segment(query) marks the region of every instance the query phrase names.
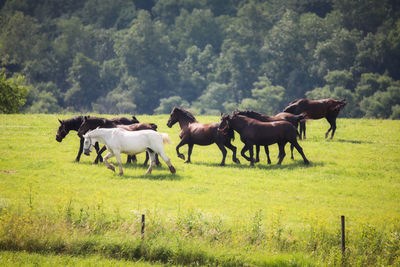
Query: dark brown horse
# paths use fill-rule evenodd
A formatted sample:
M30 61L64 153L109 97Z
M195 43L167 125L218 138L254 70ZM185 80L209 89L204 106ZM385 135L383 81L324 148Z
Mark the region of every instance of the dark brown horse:
M223 114L221 116L221 120L219 128L220 131L225 131L228 129L233 129L239 133L241 140L245 145L241 151L241 155L250 162L250 165L254 165L253 152L253 145L271 145L278 142L279 150L279 159L278 164L280 164L285 156L285 146L287 142L292 144L302 156L305 164L310 164L303 152L303 150L297 142L297 129L289 122L285 121L267 122L263 122L247 117L240 115L229 115ZM244 154L249 149L250 157Z
M56 136L56 140L59 142L63 142L62 141L68 134L71 130L75 131L79 131L78 130L83 121L83 116L77 116L69 119L63 120L59 119L60 125L57 132ZM79 163L80 159L83 149L83 146L84 138L80 137L80 146L75 161ZM99 150L99 146L97 142L95 145L96 152L100 151Z
M330 127L325 134L326 139L332 129L331 138L333 138L336 128L336 119L340 111L347 103L345 99L339 100L332 99L310 100L306 98L302 98L291 102L283 111L288 113L297 114L306 113L308 119L317 119L326 118L330 125ZM300 122L300 137L303 132L303 138L306 139L306 132L305 121Z
M82 136L88 132L88 131L93 130L99 127L102 128L122 128L129 131L134 131L147 129L156 131L158 125L151 123L140 123L135 117L135 120L124 120L108 119L95 117L85 116L81 125L78 130L78 135ZM107 149L104 145L97 153L97 156L95 160L94 164L97 164L99 160L102 160L101 154ZM127 159L127 163L136 162L136 156L128 155ZM158 165L162 164L159 161L157 154L156 156L156 164ZM146 153L146 159L144 163L146 166L149 159ZM119 122L129 123L127 125Z
M301 120L305 119L305 114L296 115L289 113L283 112L279 113L274 116L270 116L253 111L239 111L237 110L232 113L234 115L241 115L258 120L264 122L284 121L288 121L289 122L297 129L298 125ZM272 164L269 156L269 150L267 145L264 146L267 158L268 164ZM259 158L260 146L256 144L256 157L255 162L259 162ZM291 144L291 159L294 159L293 154L293 147Z
M58 142L62 142L62 141L71 130L76 131L78 131L83 121L84 117L85 116L77 116L72 118L64 120L59 120L60 124L56 135L56 139ZM132 116L132 120L124 117L120 117L111 119L113 121L118 123L119 124L129 124L133 123L138 122L138 121L135 116ZM75 160L77 162L79 162L83 149L83 144L84 140L81 136L80 139L80 145L77 156ZM96 142L95 147L97 153L99 150L99 146Z
M225 160L227 152L225 146L229 148L233 153L232 160L236 163L240 163L236 156L236 152L237 148L231 144L231 139L234 139L234 131L230 130L225 132L219 131L218 132L219 122L206 124L199 123L190 112L182 108L174 107L167 122L167 126L171 128L178 121L181 129L179 136L182 139L176 148L177 156L185 161L185 156L178 151L180 147L186 144L188 145L188 157L185 163L190 163L192 151L195 144L204 146L216 143L223 155L223 157L220 166L225 165Z

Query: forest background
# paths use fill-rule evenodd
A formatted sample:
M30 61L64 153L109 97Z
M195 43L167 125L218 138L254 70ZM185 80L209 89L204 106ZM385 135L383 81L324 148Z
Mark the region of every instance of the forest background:
M196 114L213 115L237 109L250 109L272 115L278 112L292 100L302 97L347 99L348 104L340 115L348 117L400 118L400 2L396 0L271 0L264 1L250 0L70 0L66 1L56 0L0 0L0 113L26 112L35 113L91 112L113 114L127 113L140 114L169 113L174 105L186 107Z

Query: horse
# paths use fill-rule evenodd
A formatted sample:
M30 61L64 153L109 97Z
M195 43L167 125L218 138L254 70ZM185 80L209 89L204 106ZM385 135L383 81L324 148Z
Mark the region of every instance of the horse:
M242 111L236 110L231 114L241 115L258 120L264 122L282 121L286 121L290 122L297 130L298 124L301 120L305 119L305 114L296 115L289 113L283 112L279 113L274 116L270 116L253 111ZM264 146L268 164L272 164L269 156L269 150L267 145L265 146ZM259 158L260 146L256 144L256 157L255 162L259 162ZM293 146L291 146L291 159L294 159L293 154Z
M253 151L253 145L270 145L278 142L279 150L279 158L278 165L280 165L285 155L285 146L287 142L292 144L302 156L305 164L310 164L303 152L303 150L297 141L297 130L290 122L286 121L264 122L240 115L232 114L234 115L221 114L221 121L218 129L221 131L225 131L230 128L238 132L240 135L241 140L245 145L241 151L241 155L247 160L250 161L250 165L254 166ZM248 149L250 153L250 157L246 157L245 153Z
M174 107L167 122L167 126L170 128L178 121L181 129L179 136L181 140L179 144L176 147L177 156L185 161L185 156L178 151L180 147L186 144L188 145L188 157L185 163L190 163L192 151L195 144L204 146L216 143L223 155L221 163L219 165L224 167L227 151L225 146L232 150L233 154L232 158L233 162L240 164L239 160L236 156L236 147L231 144L231 139L234 139L234 131L232 130L225 132L218 131L219 122L206 124L199 123L190 112L182 108Z
M330 125L330 127L325 134L326 139L332 129L331 138L332 139L336 130L336 119L340 111L347 103L346 99L338 100L332 99L330 98L326 99L314 100L310 100L306 98L300 98L302 99L297 99L291 102L283 111L289 113L296 114L307 113L307 119L317 119L326 118ZM300 137L303 132L303 138L306 139L306 134L305 119L300 124Z
M115 167L107 161L112 155L116 157L119 167L119 175L123 176L123 171L120 153L125 153L129 155L134 155L146 151L150 158L150 164L146 174L151 174L153 167L155 164L155 153L159 154L169 167L172 174L176 173L176 171L167 155L165 154L164 147L164 143L171 142L167 134L163 133L159 133L153 130L130 131L120 128L97 128L97 129L90 131L84 135L84 153L89 156L94 142L99 142L105 144L109 152L104 158L104 162L108 168L115 172Z
M121 120L117 120L101 118L95 117L85 116L81 125L78 130L78 136L82 136L90 130L94 130L98 127L103 128L115 128L119 127L129 131L134 131L146 129L155 131L157 129L157 125L152 123L141 123L136 119L135 121L129 120L122 121L129 124L128 125L120 124ZM94 164L97 164L100 159L101 161L101 155L106 149L105 145L97 152L97 156ZM131 163L131 161L136 162L136 156L128 155L127 163ZM156 156L156 162L158 166L162 164L159 161L158 156ZM147 165L149 158L146 154L146 159L143 165Z
M78 131L83 121L84 117L85 116L77 116L69 119L63 120L57 119L60 123L60 125L56 134L56 139L58 142L62 142L62 141L71 130ZM135 116L132 116L132 120L124 117L120 117L111 119L112 121L117 122L120 124L129 124L133 123L138 122L138 121ZM80 137L80 146L75 161L79 163L81 155L82 154L84 138ZM98 144L95 144L96 151L98 152L99 148Z

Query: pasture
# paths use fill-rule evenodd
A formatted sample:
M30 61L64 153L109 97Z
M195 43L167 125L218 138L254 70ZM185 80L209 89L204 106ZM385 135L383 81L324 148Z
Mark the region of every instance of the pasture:
M101 164L93 165L94 153L89 157L82 155L80 163L74 162L79 146L79 139L73 130L60 144L54 138L61 119L70 119L71 115L0 115L0 250L9 251L0 253L0 258L20 258L28 260L47 255L50 261L58 254L77 257L74 261L79 262L79 257L91 255L95 261L150 261L154 264L186 265L191 264L254 266L355 265L400 265L400 121L357 119L338 119L334 140L328 140L323 137L330 125L324 120L308 121L307 126L307 139L299 142L311 164L307 167L299 154L295 151L295 160L290 159L289 145L286 146L286 156L281 166L277 166L278 145L270 146L272 165L267 165L264 150L261 151L261 161L251 168L239 152L240 166L232 162L232 152L228 150L225 167L220 167L221 153L216 145L202 147L194 146L191 164L185 164L176 155L175 147L179 142L179 125L167 128L168 115L136 116L141 122L152 122L158 124L158 131L168 133L173 143L164 147L178 173L172 175L165 163L160 167L155 167L151 175L145 175L144 154L139 155L136 165L124 165L124 176L120 177ZM346 255L341 254L340 215L346 215ZM198 122L219 122L219 117L199 116ZM146 227L144 237L140 234L141 214L146 214ZM40 253L32 256L8 254L17 251ZM240 150L243 146L237 133L234 145ZM179 150L187 156L187 145Z

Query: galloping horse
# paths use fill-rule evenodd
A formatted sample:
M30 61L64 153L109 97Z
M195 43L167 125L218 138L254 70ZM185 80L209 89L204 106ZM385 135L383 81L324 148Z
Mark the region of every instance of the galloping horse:
M327 138L330 131L332 130L331 139L333 138L336 128L336 119L340 111L347 103L345 99L340 100L330 99L332 98L317 100L310 100L306 98L303 98L292 101L283 111L288 113L297 114L306 113L308 119L320 119L325 117L331 126L325 134L325 138ZM300 122L300 137L303 132L303 138L306 139L306 132L305 121Z
M279 159L278 164L280 164L285 156L285 146L287 142L291 143L298 151L302 156L305 164L309 164L309 162L305 156L302 149L297 141L297 130L291 123L286 121L266 122L261 122L257 120L240 115L233 114L233 115L221 114L221 120L219 128L220 131L225 131L228 129L233 129L239 133L241 140L245 145L241 151L241 155L249 161L250 161L250 165L254 165L253 152L253 145L270 145L278 142L279 150ZM250 157L246 157L245 153L248 149L250 153Z
M253 111L239 111L237 110L232 113L234 115L241 115L258 120L264 122L282 121L286 121L290 122L297 130L298 124L299 122L305 118L305 114L296 115L289 113L283 112L279 113L274 116L270 116ZM272 164L269 156L269 150L267 145L264 146L268 164ZM259 162L259 158L260 146L256 144L256 157L255 162ZM293 147L291 144L291 159L294 159L293 154Z
M174 107L167 122L167 126L171 128L178 121L181 129L179 136L181 139L180 143L176 146L177 156L185 161L185 156L178 151L180 147L186 144L188 145L188 160L184 163L190 163L192 150L195 144L204 146L216 143L223 155L223 157L220 166L224 166L227 152L225 146L232 150L233 154L232 158L233 162L240 164L239 160L236 156L236 147L231 144L231 141L234 137L234 131L232 130L225 132L218 131L219 122L206 124L199 123L190 112L182 108Z
M172 165L169 158L165 153L163 143L170 142L167 134L161 133L151 130L131 131L127 131L121 128L98 128L85 134L83 137L85 138L84 145L84 153L88 155L94 142L100 142L106 145L109 152L104 158L104 162L109 169L115 171L115 167L106 160L115 155L118 162L119 168L119 175L123 175L123 172L120 153L125 153L129 155L135 155L142 152L147 151L150 158L150 165L146 173L147 174L151 174L152 169L155 164L155 153L159 154L169 167L170 171L174 174L176 171Z
M102 128L121 128L128 131L135 131L147 129L156 131L158 125L151 123L140 123L135 117L136 121L126 125L117 123L116 124L115 120L95 117L85 116L81 125L78 130L78 136L82 136L88 132L89 130L93 130L99 127ZM94 164L97 164L100 159L101 161L101 154L106 150L106 146L104 146L97 152L97 156ZM127 163L134 162L136 161L136 156L128 155L127 159ZM147 165L149 158L146 153L146 159L143 165ZM159 160L157 155L156 160L157 165L161 165L160 164ZM130 121L124 121L128 123Z
M63 142L62 141L71 130L78 131L83 121L84 117L85 116L77 116L72 118L64 120L59 119L60 125L57 132L56 136L56 140L59 142ZM132 116L132 120L124 117L120 117L111 119L113 121L119 124L130 124L138 122L138 121L135 116ZM84 140L83 137L80 137L80 145L77 156L75 160L77 162L79 162L82 153ZM99 145L95 144L96 151L98 152L99 150Z

